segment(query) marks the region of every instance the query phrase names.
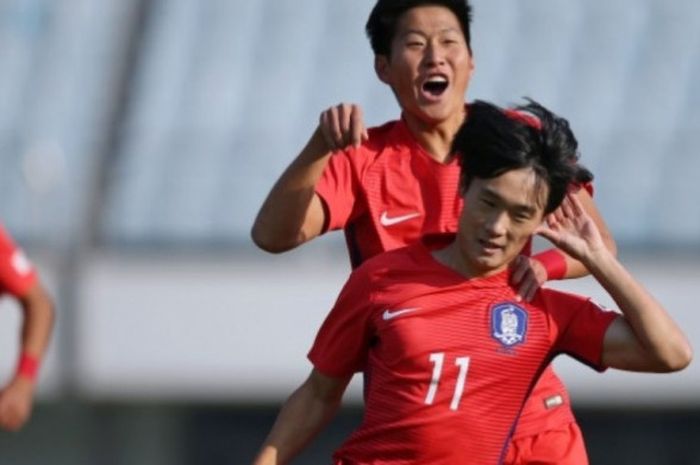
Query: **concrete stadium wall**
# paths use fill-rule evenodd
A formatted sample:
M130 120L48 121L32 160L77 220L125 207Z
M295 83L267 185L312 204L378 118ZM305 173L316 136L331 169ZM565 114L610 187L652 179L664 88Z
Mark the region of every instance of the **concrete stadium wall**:
M349 272L344 255L328 252L327 244L306 246L302 251L283 256L248 253L222 256L182 255L97 254L90 257L79 273L76 309L59 309L58 333L42 374L42 394L49 398L61 393L63 367L71 351L61 350L61 339L68 323L76 325L71 330L75 372L71 384L82 398L100 400L184 400L200 402L276 402L284 398L303 380L311 367L305 357L317 330ZM554 362L578 404L586 406L626 405L631 406L700 406L700 364L694 363L685 372L669 375L634 374L608 371L603 376L564 356ZM700 315L697 311L696 291L700 278L700 264L695 256L672 256L668 254L623 254L623 261L671 311L697 347L700 340ZM6 376L15 365L18 313L5 301L0 314L0 376ZM591 296L610 307L613 302L590 278L554 284L558 287ZM347 397L351 400L359 399L359 384L356 379ZM55 273L46 273L49 282L55 281ZM64 318L68 311L75 311L72 319Z

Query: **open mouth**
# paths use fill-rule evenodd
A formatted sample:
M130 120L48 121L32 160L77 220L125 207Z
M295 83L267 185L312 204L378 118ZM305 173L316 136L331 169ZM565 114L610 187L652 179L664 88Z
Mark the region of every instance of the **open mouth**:
M448 81L446 77L439 75L429 77L422 85L422 90L427 94L434 97L438 97L442 95L445 91L449 85Z

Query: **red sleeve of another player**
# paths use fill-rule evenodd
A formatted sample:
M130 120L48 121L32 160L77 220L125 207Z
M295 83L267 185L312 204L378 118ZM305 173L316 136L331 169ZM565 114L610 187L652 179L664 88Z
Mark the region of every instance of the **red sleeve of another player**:
M594 188L593 183L594 182L590 181L589 182L581 183L575 183L570 186L570 190L572 190L575 192L582 188L586 190L591 197L595 196L594 195Z
M604 337L610 324L618 317L617 313L603 308L588 298L562 292L547 290L544 294L547 307L554 323L553 328L555 332L555 351L566 353L599 371L605 371L601 363Z
M24 296L36 280L36 275L33 267L22 251L15 244L5 229L0 226L0 289L15 296L20 297Z
M353 159L358 156L357 151L349 150L333 153L321 177L316 186L315 190L324 203L327 216L326 220L327 226L326 230L332 230L343 229L349 221L356 205L356 200L358 188L357 173L353 165Z
M309 359L317 370L328 376L337 377L344 377L363 370L372 333L370 318L371 305L369 280L361 267L352 273L340 294L332 310L325 320L317 334L315 341L308 355Z

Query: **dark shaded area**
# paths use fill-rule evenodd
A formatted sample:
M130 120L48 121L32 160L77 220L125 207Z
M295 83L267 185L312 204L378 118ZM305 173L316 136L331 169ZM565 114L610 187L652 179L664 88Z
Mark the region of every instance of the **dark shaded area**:
M279 406L251 406L131 403L127 404L101 403L53 403L39 405L30 424L20 434L0 432L0 463L18 465L80 465L84 464L133 465L222 465L250 463L274 421ZM700 465L700 408L668 410L654 409L583 409L576 411L588 445L591 465ZM362 410L350 407L343 410L293 464L329 464L332 452L361 420Z

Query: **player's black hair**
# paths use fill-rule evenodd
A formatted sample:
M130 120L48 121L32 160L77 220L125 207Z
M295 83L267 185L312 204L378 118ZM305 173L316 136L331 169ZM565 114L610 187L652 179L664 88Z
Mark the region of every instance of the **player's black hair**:
M472 9L468 0L378 0L370 14L365 29L375 55L390 56L391 44L395 35L398 21L405 12L413 8L421 6L442 6L450 10L457 18L461 26L469 52L471 53L471 46L470 25L472 17Z
M452 149L461 159L461 191L465 192L474 178L490 179L512 170L530 167L535 171L539 182L543 182L550 188L544 214L552 213L561 203L570 185L580 185L591 181L594 175L579 163L578 144L567 120L556 115L535 101L528 99L526 104L518 106L514 110L505 110L487 102L477 101L469 105L467 117L454 139Z

